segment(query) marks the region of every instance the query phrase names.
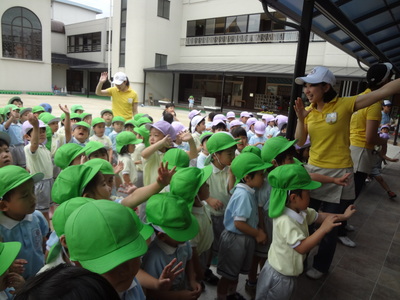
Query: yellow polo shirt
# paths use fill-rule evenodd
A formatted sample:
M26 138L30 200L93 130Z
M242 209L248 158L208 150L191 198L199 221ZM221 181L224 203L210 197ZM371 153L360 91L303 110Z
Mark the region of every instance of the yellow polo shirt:
M381 109L381 102L379 101L367 107L354 112L351 118L350 129L350 145L373 150L374 146L373 144L368 144L366 141L366 121L371 120L378 121L379 124L382 118ZM359 95L366 94L372 91L368 89Z
M310 138L311 145L310 152L309 164L322 168L348 168L353 166L349 147L350 145L350 120L354 110L355 101L357 96L351 97L337 97L324 105L322 112L319 111L312 105L305 109L311 110L305 120ZM331 122L326 122L329 118Z
M133 103L138 103L138 97L136 92L130 88L128 88L128 90L124 92L120 91L115 87L107 88L107 92L111 95L112 99L112 109L114 116L121 116L125 118L125 120L133 119L132 118L132 109Z

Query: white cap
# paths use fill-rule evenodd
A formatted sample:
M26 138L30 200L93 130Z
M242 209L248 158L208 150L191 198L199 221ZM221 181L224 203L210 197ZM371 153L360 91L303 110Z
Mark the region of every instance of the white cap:
M228 113L227 111L226 117L229 118L235 118L235 113L233 111L229 111Z
M111 83L118 85L122 84L123 82L127 80L127 77L125 73L121 72L117 72L117 74L116 72L113 78L113 82Z
M262 119L266 121L267 123L271 121L274 121L275 119L275 117L273 115L269 114L264 114L262 117Z
M391 106L392 104L390 100L384 100L383 102L383 106Z
M240 117L249 117L247 118L251 117L250 113L246 111L242 111L244 112L241 112Z
M264 122L261 121L257 121L254 126L254 130L256 134L265 134L266 127L264 123Z
M307 76L303 77L298 77L295 79L295 83L299 85L303 85L305 83L315 84L324 82L329 84L333 87L336 83L336 80L334 75L333 74L328 68L321 66L316 66Z
M199 110L193 110L189 112L188 117L191 121L192 120L194 116L201 114L201 111Z

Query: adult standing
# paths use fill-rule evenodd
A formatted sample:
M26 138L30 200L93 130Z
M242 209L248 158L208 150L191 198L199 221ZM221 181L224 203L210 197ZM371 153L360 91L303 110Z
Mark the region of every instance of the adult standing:
M388 100L384 100L382 104L382 109L381 113L382 117L381 122L381 126L387 125L387 126L391 127L391 124L390 113L392 105L391 101Z
M108 79L108 72L102 72L100 77L99 82L96 88L96 95L103 96L108 96L112 97L112 109L114 116L122 116L125 120L129 120L133 118L138 112L138 98L137 94L134 90L130 88L129 84L129 80L125 73L121 72L115 73L112 83L116 86L102 90L102 86Z
M295 109L298 119L296 130L296 138L299 146L303 146L309 134L311 143L309 163L306 167L310 173L317 173L333 177L340 177L347 173L351 173L347 187L330 183L325 183L319 188L310 193L311 200L310 207L325 212L342 214L349 203L355 199L353 172L353 165L350 153L350 120L353 112L373 104L381 99L400 92L400 79L391 82L379 89L366 94L349 97L338 97L333 87L337 83L333 73L327 68L319 66L313 69L307 76L296 78L295 83L304 86L304 92L311 105L305 109L301 97L295 101ZM314 258L313 267L306 273L308 277L315 279L321 278L329 269L335 252L338 232L336 228L324 237L320 244L318 252Z

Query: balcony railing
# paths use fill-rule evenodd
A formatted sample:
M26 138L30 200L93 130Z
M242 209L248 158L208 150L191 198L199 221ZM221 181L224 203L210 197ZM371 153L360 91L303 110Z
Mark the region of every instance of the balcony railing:
M181 39L181 45L186 46L215 45L242 44L269 43L297 42L299 38L299 35L297 31L282 31L280 32L256 33L240 34L209 36L189 37ZM320 42L325 40L315 34L311 33L310 38L310 42Z

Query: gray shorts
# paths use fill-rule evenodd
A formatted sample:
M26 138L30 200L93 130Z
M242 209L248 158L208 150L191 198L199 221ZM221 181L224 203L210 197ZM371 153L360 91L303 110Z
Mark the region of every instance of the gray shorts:
M287 300L291 299L294 290L296 286L297 277L293 276L286 276L278 272L273 268L270 265L267 261L259 274L256 293L256 300Z
M255 247L256 242L254 238L248 235L242 234L238 234L225 230L221 234L220 240L220 244L218 258L217 273L223 277L228 279L234 281L238 280L239 274L248 274L250 269L254 253Z
M35 194L37 201L36 205L36 209L42 212L48 212L50 207L53 203L51 197L51 191L54 181L53 177L49 179L45 179L40 181L35 184Z
M213 227L214 239L212 246L212 251L214 255L218 255L220 239L220 237L225 228L223 222L224 218L223 214L222 216L217 216L211 215L212 223Z
M268 240L267 243L263 244L258 243L256 244L255 255L259 257L266 258L268 257L268 253L272 240L273 220L273 219L268 216L268 209L266 212L264 209L264 231L266 232Z
M373 150L355 146L350 146L352 160L353 162L353 166L354 172L360 172L368 174L370 173L373 166L373 156L372 151Z
M375 154L373 163L374 163L373 167L370 173L370 176L373 177L381 175L382 170L382 166L383 160L379 155L376 155Z
M21 145L10 145L10 147L9 147L13 160L13 164L21 167L26 168L26 159L24 149L25 145L23 144L19 144Z

